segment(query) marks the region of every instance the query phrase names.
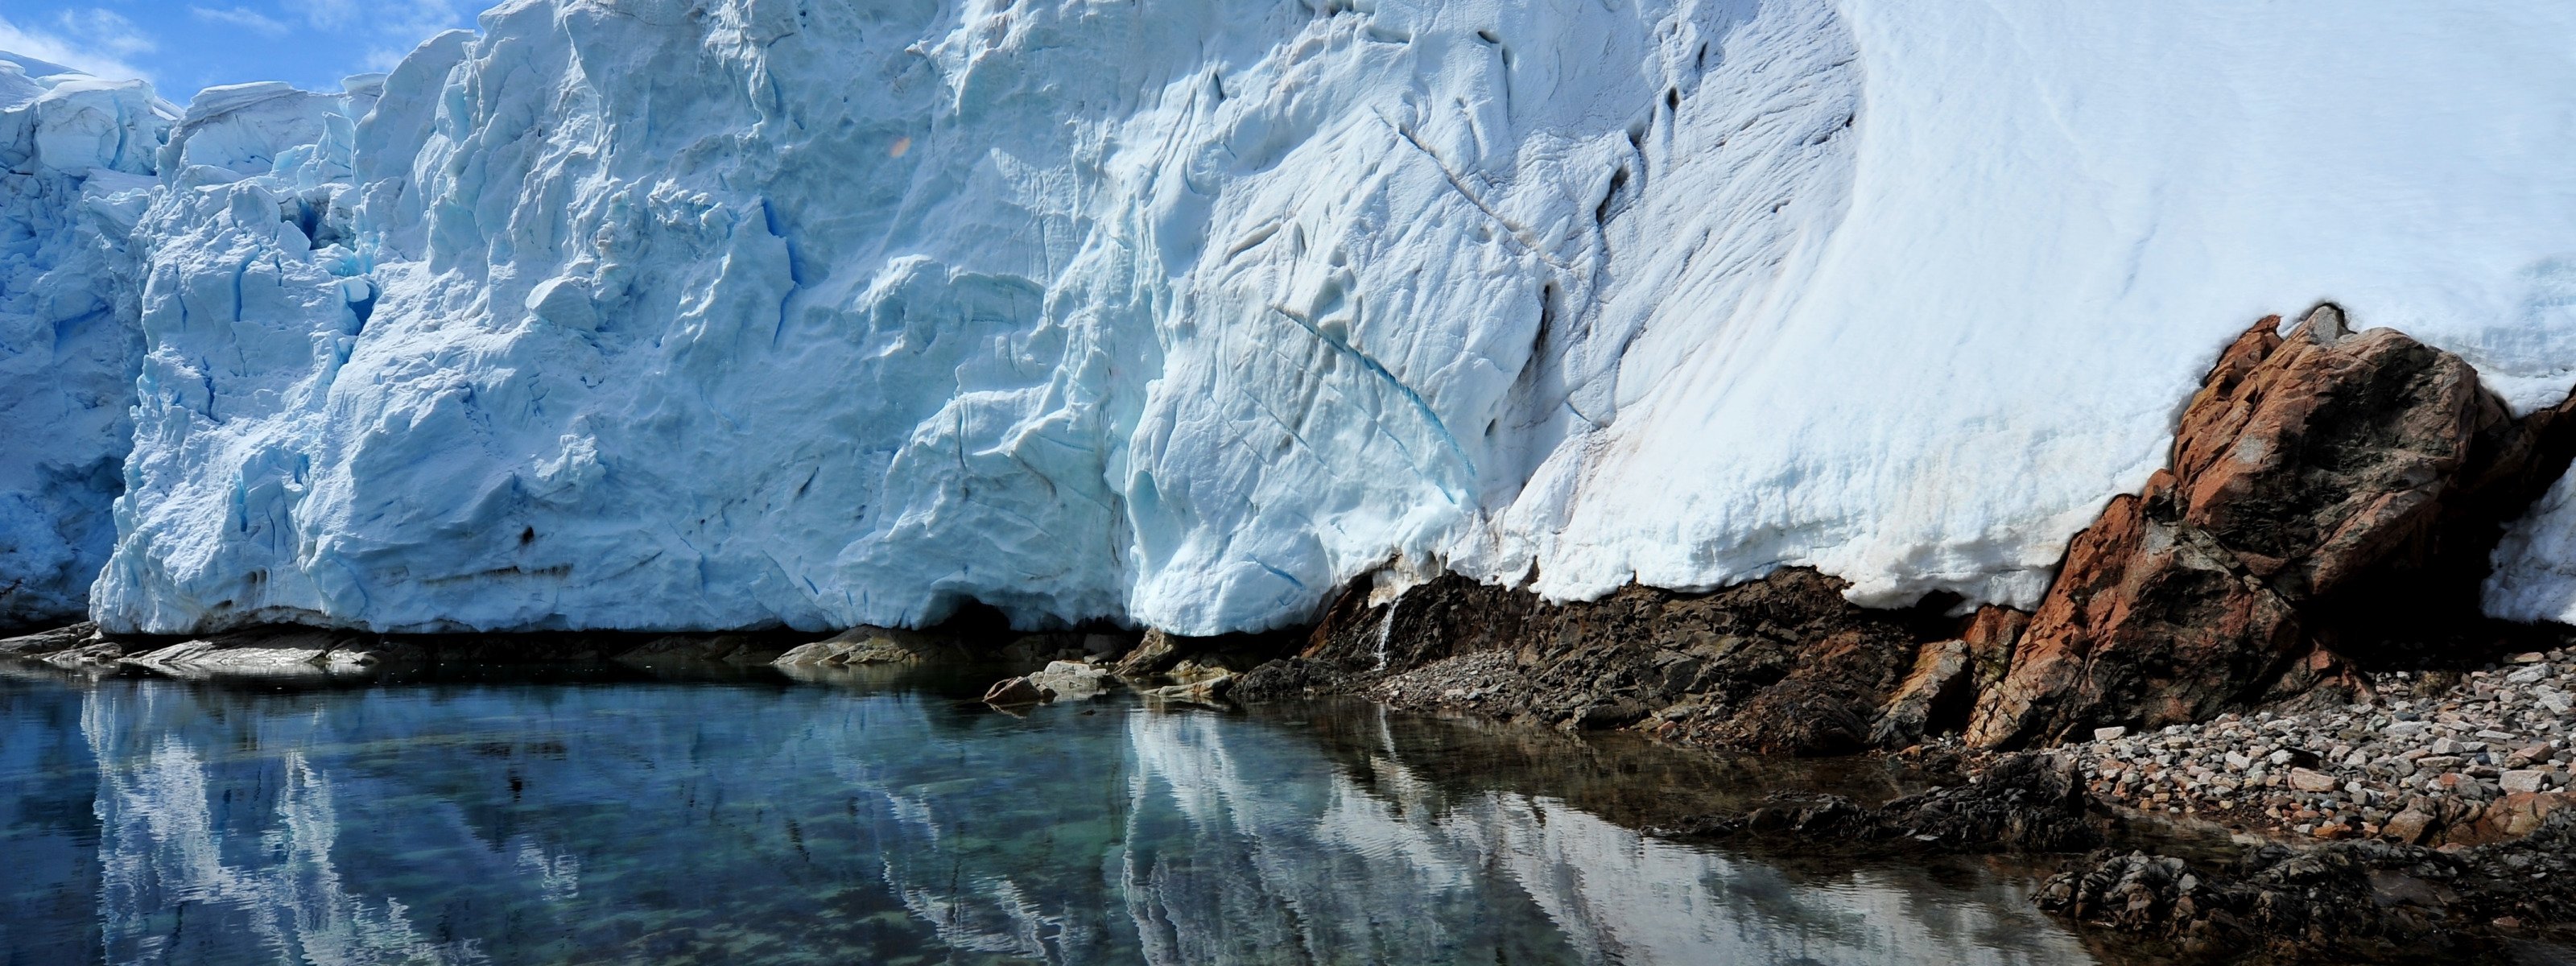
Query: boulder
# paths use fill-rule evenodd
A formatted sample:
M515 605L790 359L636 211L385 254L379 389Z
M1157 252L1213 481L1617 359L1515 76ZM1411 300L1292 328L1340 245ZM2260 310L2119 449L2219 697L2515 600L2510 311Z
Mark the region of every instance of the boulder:
M2512 792L2486 803L2484 807L2450 824L2443 832L2444 843L2474 846L2522 838L2540 829L2545 819L2568 804L2567 794L2555 792Z
M1070 661L1053 661L1044 669L1027 676L1026 680L1037 687L1052 694L1055 699L1068 700L1086 700L1100 694L1107 686L1111 678L1108 670L1083 663Z
M2305 768L2292 768L2287 778L2289 785L2296 791L2312 793L2324 793L2334 791L2339 783L2334 776Z
M1137 645L1120 659L1114 667L1114 672L1123 677L1139 677L1163 672L1179 662L1183 656L1181 645L1183 639L1158 629L1147 631Z
M2338 308L2324 305L2284 337L2270 318L2243 334L2225 351L2183 414L2167 469L2156 472L2141 494L2119 496L2072 541L2059 576L2020 635L2008 673L1980 698L1969 739L1988 748L2057 741L2112 722L2164 726L2324 688L2357 689L2344 654L2373 650L2427 626L2476 623L2476 586L2504 519L2528 504L2567 463L2567 404L2517 422L2465 361L2387 329L2350 333Z
M2437 816L2426 809L2411 805L2388 820L2382 827L2381 837L2403 844L2422 844L2437 823Z

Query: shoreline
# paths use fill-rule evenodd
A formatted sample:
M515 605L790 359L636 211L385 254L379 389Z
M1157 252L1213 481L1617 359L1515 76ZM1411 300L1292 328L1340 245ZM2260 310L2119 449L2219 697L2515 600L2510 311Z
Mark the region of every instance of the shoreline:
M2481 730L2559 723L2556 696L2576 684L2576 649L2467 672L2388 672L2363 704L2327 707L2310 698L2205 723L2021 751L1970 749L1955 735L1840 758L1924 789L1874 806L1815 790L1773 789L1755 806L1639 830L1677 840L1877 858L1998 855L2035 869L2060 864L2033 900L2050 915L2162 955L2203 958L2254 953L2277 962L2328 956L2363 961L2496 953L2516 941L2576 942L2576 817L2561 776L2532 791L2505 790L2507 773L2565 770L2571 754L2566 733L2533 743L2550 750L2537 760L2489 742L2460 756L2434 752ZM1488 652L1390 673L1332 678L1333 687L1280 690L1275 679L1311 659L1152 634L1113 651L1114 635L1022 635L1001 644L934 633L862 629L817 642L793 635L544 635L550 647L507 635L409 639L293 628L252 629L190 641L116 639L81 628L0 641L0 655L69 669L133 667L176 678L362 675L424 661L527 664L608 661L638 666L772 668L799 680L829 680L879 669L985 667L1032 670L1003 681L1049 684L1017 702L1080 699L1059 688L1120 684L1150 698L1216 705L1337 696L1360 697L1394 710L1511 723L1562 732L1604 731L1532 703L1506 706L1429 687L1445 674L1508 675L1515 656ZM1760 761L1818 758L1731 748L1643 719L1618 729L1679 750ZM2416 763L2412 787L2393 763ZM2323 790L2324 777L2362 786Z

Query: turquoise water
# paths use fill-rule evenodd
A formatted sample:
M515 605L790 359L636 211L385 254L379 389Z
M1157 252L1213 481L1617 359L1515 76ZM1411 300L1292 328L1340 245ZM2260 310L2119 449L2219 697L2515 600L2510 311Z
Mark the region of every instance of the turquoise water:
M2025 880L1982 867L1793 867L1642 836L1630 827L1758 789L1763 776L1705 758L1624 743L1394 715L1356 704L1230 711L1150 707L1118 695L1011 716L960 700L977 681L667 681L603 671L529 679L395 681L287 688L117 677L91 682L23 671L0 684L0 963L1387 963L2082 962L2089 956L2071 935L2028 909Z

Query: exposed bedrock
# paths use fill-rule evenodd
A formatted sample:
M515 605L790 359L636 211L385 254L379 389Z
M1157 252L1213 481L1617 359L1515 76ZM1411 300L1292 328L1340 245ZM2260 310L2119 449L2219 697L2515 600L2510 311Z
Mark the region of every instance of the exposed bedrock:
M2268 318L2230 345L2183 413L2169 465L2138 495L2118 496L2071 545L2057 579L2033 616L2002 682L1982 695L1969 738L1986 747L2054 741L2100 725L2173 725L2319 688L2360 686L2354 667L2418 662L2451 644L2492 651L2499 630L2480 616L2478 591L2501 531L2565 470L2575 438L2569 401L2517 421L2464 360L2384 328L2352 334L2338 309L2325 305L2285 337Z
M2166 726L2305 695L2350 699L2372 670L2495 655L2523 630L2481 617L2477 595L2499 536L2567 467L2576 450L2576 400L2516 420L2465 361L2388 329L2349 332L2340 309L2323 306L2284 337L2277 317L2264 319L2228 347L2182 415L2170 463L2140 494L2117 496L2071 544L2059 575L2034 615L1988 606L1965 620L1941 616L1941 599L1907 612L1863 609L1844 600L1842 581L1800 568L1703 595L1631 587L1595 601L1557 603L1452 576L1398 591L1360 586L1333 606L1300 657L1246 675L1237 694L1250 697L1318 690L1361 690L1401 706L1443 706L1580 728L1641 727L1671 739L1773 753L1832 754L1956 733L1986 748L2051 743L2101 726Z

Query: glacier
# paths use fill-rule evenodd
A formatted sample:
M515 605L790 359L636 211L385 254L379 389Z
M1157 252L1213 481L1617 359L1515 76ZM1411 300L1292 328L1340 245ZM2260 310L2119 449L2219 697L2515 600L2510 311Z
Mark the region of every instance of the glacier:
M122 490L122 462L131 444L130 407L142 342L135 324L137 305L131 230L149 198L155 154L177 111L140 82L105 82L41 60L0 53L0 418L7 428L0 442L0 627L75 616L87 611L89 589L116 538L109 507Z
M177 112L138 87L75 81L144 153L51 166L6 202L40 245L7 254L8 412L77 412L86 423L11 441L0 532L46 608L80 597L107 628L168 633L283 620L394 630L820 628L931 622L978 601L1029 627L1103 618L1192 634L1292 625L1362 574L1456 572L1576 599L1633 582L1700 590L1799 565L1848 578L1858 602L1897 605L1943 590L1972 602L2033 603L2072 533L2163 463L2176 412L2222 345L2253 319L2327 301L2466 357L2520 411L2557 402L2576 381L2576 112L2575 10L2472 0L2435 11L2379 0L2313 13L2204 0L2080 13L2032 0L1908 3L1808 0L1022 0L825 4L784 0L513 0L337 92L252 84L206 90ZM2490 592L2491 610L2568 620L2576 604L2576 499L2561 495L2516 528ZM98 292L77 368L35 356L37 301Z

